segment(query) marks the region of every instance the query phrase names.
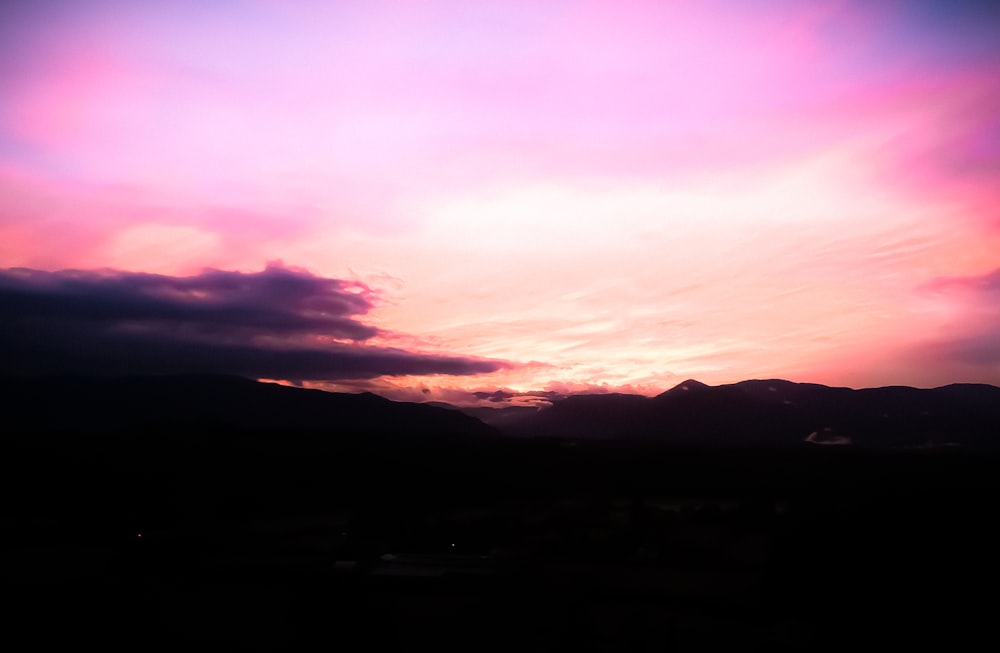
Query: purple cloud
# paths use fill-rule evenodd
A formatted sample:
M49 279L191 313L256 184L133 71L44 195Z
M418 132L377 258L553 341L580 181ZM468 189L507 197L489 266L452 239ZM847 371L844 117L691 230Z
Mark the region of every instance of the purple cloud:
M493 403L509 403L512 399L521 398L526 398L542 400L546 403L563 398L567 396L554 391L534 391L518 392L502 389L498 389L494 391L477 391L472 393L472 396L479 400L484 400Z
M1000 268L980 276L943 277L926 284L923 288L956 304L958 318L951 326L952 336L932 342L924 352L925 356L938 360L950 361L975 367L991 367L1000 364Z
M378 334L378 329L357 320L373 307L374 291L361 283L321 277L271 264L263 272L249 273L207 270L196 276L182 277L105 270L48 272L25 269L0 270L0 371L21 374L54 373L111 374L220 373L295 380L328 380L370 378L387 375L491 373L508 365L500 361L420 353L362 343Z
M966 292L979 293L1000 298L1000 268L987 274L976 276L942 277L933 280L923 286L925 290L942 293Z
M11 270L0 272L0 316L88 322L144 325L148 328L177 329L214 333L224 330L246 336L302 333L327 335L338 339L363 340L376 336L377 330L353 319L371 309L372 292L362 284L320 277L270 264L264 271L254 274L209 270L193 277L174 277L152 274L109 271L75 271L45 272L33 270Z

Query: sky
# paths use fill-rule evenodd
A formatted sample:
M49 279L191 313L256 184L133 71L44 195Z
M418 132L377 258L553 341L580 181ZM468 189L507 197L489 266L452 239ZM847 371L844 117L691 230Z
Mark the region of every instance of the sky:
M438 0L418 2L24 0L0 8L0 360L0 372L24 374L222 372L337 390L371 390L393 398L461 403L524 402L575 392L660 392L690 377L712 384L767 377L854 387L1000 382L1000 14L989 2L772 0L477 2Z

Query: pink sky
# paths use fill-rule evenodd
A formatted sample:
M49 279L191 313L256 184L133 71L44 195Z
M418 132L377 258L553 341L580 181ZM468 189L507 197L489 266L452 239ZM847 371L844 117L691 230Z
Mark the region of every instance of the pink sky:
M772 377L858 387L891 384L930 386L956 382L1000 382L1000 14L974 2L460 2L65 2L45 0L0 12L0 268L103 269L191 276L206 268L257 273L273 260L326 277L362 281L379 299L364 321L382 331L370 344L416 351L511 361L512 367L488 374L381 378L330 387L370 387L398 397L453 399L480 389L657 392L691 376L711 384Z

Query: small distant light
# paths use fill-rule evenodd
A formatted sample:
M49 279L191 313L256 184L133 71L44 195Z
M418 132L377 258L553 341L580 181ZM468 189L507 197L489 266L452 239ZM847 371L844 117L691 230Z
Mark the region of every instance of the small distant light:
M451 543L451 547L455 547L456 545L455 543Z
M138 533L137 536L138 539L141 539L142 537L142 533Z

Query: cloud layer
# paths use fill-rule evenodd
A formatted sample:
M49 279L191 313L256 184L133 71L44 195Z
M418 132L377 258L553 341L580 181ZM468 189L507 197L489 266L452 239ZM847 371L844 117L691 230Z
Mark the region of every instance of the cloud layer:
M928 284L924 289L949 308L950 318L945 326L948 333L939 337L928 346L926 357L934 356L937 364L959 364L979 369L981 374L989 378L989 371L1000 372L1000 268L984 275L940 278Z
M346 2L39 0L0 7L0 268L134 270L174 279L88 275L22 278L8 311L36 315L3 327L22 346L54 329L34 359L65 362L99 351L101 365L129 368L169 342L189 349L161 361L276 373L275 351L293 372L338 377L418 369L429 374L391 378L392 390L497 403L472 392L645 388L654 394L690 376L712 384L776 377L852 386L1000 380L1000 369L976 362L997 357L994 295L969 289L930 293L920 289L932 279L982 277L1000 266L1000 46L998 12L975 0L779 0L468 2ZM326 280L292 278L298 290L268 290L257 280L244 301L238 290L216 291L226 274L200 275L200 269L257 270L268 260L290 261ZM481 360L537 361L474 379L435 376L481 367ZM356 278L379 290L377 307L365 288L335 281ZM460 352L469 358L431 361L424 352ZM83 300L71 288L82 279L90 290Z
M402 349L364 344L379 332L358 320L374 306L374 291L360 283L322 277L272 264L260 273L207 270L195 276L183 277L106 270L49 272L26 269L0 270L0 371L8 373L99 373L108 374L219 373L292 380L335 380L423 374L463 375L493 372L509 365L495 360L413 352Z

